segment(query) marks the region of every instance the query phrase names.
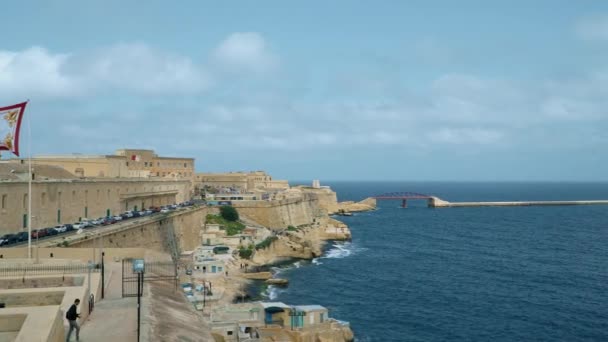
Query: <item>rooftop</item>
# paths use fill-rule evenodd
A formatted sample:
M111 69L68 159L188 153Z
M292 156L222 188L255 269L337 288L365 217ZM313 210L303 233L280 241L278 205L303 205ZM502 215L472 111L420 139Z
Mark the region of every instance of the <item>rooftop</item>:
M0 181L5 180L27 180L29 171L28 163L10 162L0 162ZM33 165L33 173L35 174L36 180L45 179L74 179L76 176L60 167L47 165Z

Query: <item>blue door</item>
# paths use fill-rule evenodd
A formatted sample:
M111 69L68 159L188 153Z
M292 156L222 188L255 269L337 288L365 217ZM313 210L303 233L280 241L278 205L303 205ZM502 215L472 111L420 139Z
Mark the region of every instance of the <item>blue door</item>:
M212 273L216 273L216 266L212 266Z
M272 313L268 312L265 312L266 316L265 314L265 320L266 324L271 324L272 322Z

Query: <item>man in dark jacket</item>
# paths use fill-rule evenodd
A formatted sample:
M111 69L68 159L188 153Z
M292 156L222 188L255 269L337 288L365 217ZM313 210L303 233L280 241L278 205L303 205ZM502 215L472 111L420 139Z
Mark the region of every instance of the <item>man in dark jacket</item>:
M69 324L69 330L66 338L66 342L69 342L73 330L75 329L76 331L76 341L79 341L79 332L80 328L78 324L77 320L80 316L77 312L77 306L79 305L80 301L79 299L75 299L74 304L72 304L66 314L66 319L68 320Z

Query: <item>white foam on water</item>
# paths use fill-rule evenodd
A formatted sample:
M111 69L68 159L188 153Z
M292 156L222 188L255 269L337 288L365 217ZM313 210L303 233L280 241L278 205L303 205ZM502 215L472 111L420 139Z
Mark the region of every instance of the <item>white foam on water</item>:
M270 300L274 300L278 297L279 293L280 293L284 291L273 285L269 285L266 289L262 294L262 296L267 298Z
M357 247L357 246L350 242L345 242L341 243L337 243L333 244L331 249L330 249L322 256L318 259L328 258L329 259L333 258L336 259L345 258L359 252L366 250L366 248ZM312 263L315 263L314 259Z
M316 258L312 259L311 263L315 265L322 265L323 263L319 261L319 258Z
M292 265L296 268L300 268L301 267L301 263L299 260L298 262L296 262Z

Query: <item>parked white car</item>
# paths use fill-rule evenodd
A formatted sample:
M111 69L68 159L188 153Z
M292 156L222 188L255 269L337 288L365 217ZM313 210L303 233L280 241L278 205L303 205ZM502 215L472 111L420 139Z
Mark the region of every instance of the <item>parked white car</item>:
M63 225L58 225L52 228L59 233L63 233L67 231L67 227Z
M171 210L168 208L164 208L159 212L164 213L169 213Z
M100 225L104 222L104 218L99 218L97 219L96 219L90 222L93 224L96 225Z
M83 222L77 222L72 224L73 228L77 230L79 229L83 229L85 226Z
M122 216L118 215L117 215L113 217L114 220L119 221L123 220Z
M126 211L124 214L126 217L131 218L134 216L132 211Z

